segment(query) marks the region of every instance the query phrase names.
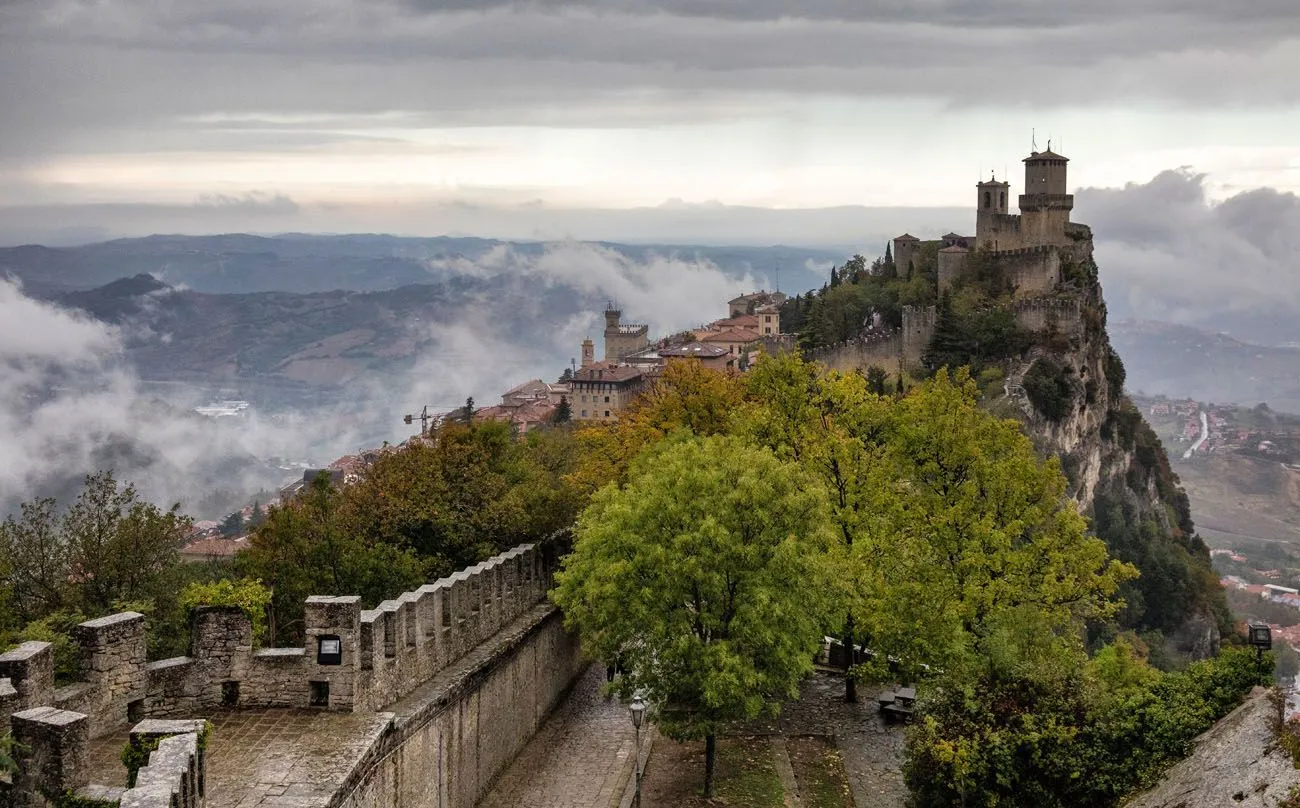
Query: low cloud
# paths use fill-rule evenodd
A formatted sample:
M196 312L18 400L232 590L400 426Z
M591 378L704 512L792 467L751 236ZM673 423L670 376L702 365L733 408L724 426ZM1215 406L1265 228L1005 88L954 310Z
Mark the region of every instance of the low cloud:
M1163 171L1147 183L1130 183L1122 188L1078 190L1075 218L1092 225L1097 241L1097 258L1111 311L1123 317L1162 320L1233 333L1249 340L1277 343L1300 340L1300 264L1300 197L1267 188L1244 191L1215 204L1207 197L1206 176L1184 169Z
M140 311L116 327L29 297L13 282L0 282L0 363L6 382L0 389L0 514L35 495L54 494L64 499L74 492L81 476L101 468L114 468L121 480L135 481L144 496L158 503L180 502L192 512L208 517L265 487L281 484L296 473L266 463L273 458L301 459L318 465L356 449L408 436L400 417L427 404L434 410L450 410L472 396L480 406L495 404L502 392L532 377L554 380L578 353L581 340L591 335L600 350L604 301L617 299L627 319L650 323L653 337L723 316L727 299L756 285L752 274L730 275L708 262L690 256L650 255L638 262L599 245L562 242L535 251L507 246L487 253L481 263L454 264L463 281L453 284L436 320L413 318L404 325L417 348L407 362L361 377L334 391L335 404L286 414L262 405L237 382L187 382L188 400L167 388L167 402L131 363L134 356L160 356L170 336L151 329L152 303L168 293L145 294ZM189 411L218 394L255 401L249 417L208 419Z
M274 194L258 191L251 191L241 195L213 194L205 194L200 196L194 208L257 214L266 213L284 215L291 215L299 213L299 206L290 198L282 194Z

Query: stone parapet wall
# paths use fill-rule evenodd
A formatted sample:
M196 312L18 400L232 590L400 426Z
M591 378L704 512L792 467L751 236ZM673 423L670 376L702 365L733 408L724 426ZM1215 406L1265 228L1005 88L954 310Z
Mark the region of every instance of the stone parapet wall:
M576 638L564 630L561 613L551 605L535 605L470 654L450 665L407 697L388 708L395 714L389 729L377 737L328 804L330 808L410 808L414 806L438 806L442 808L471 808L488 792L496 777L527 743L585 666Z
M566 538L559 535L540 543L518 546L472 567L363 611L357 596L313 596L306 601L305 647L253 650L251 621L236 607L199 607L191 618L191 655L152 662L146 660L145 617L132 611L81 623L73 633L80 647L78 682L55 690L52 649L48 643L28 642L0 656L0 727L7 723L11 714L43 705L87 715L90 737L99 737L147 717L193 715L222 706L319 707L339 711L375 710L402 697L544 600ZM338 660L323 657L321 651L337 642Z

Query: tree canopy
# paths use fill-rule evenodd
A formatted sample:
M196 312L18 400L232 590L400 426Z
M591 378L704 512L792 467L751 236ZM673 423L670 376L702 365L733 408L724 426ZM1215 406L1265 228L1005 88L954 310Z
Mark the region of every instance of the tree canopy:
M778 460L773 453L729 437L701 438L681 435L646 453L633 464L626 487L604 487L578 521L574 550L566 558L552 595L590 654L609 660L620 659L627 673L615 682L624 697L643 690L651 702L662 706L661 725L672 737L713 739L722 721L755 717L797 694L798 683L811 669L833 601L824 582L829 580L832 538L827 528L825 500L796 464ZM710 788L714 756L706 761L706 795Z

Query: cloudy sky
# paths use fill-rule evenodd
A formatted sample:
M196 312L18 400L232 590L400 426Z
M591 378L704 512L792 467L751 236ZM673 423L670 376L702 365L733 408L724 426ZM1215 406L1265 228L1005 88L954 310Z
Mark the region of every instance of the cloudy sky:
M654 208L667 221L698 208L966 207L980 173L1009 170L1015 183L1032 134L1071 157L1071 185L1117 187L1186 165L1199 174L1209 202L1260 187L1300 191L1300 10L1293 0L1091 0L1085 3L1000 0L609 0L603 2L460 0L0 0L0 224L0 235L12 242L23 227L208 230L260 222L263 230L375 229L409 233L466 232L617 237L627 220L562 215L562 211Z

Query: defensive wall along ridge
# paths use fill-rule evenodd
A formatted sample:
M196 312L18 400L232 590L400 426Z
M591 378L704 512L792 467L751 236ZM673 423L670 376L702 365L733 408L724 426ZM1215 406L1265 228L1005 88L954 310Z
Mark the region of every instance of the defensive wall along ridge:
M902 328L867 330L854 339L820 348L808 354L809 358L841 372L849 372L874 365L892 372L902 363L909 365L919 363L934 333L937 320L936 306L903 306ZM1014 313L1018 326L1041 335L1054 332L1071 337L1082 336L1084 329L1081 301L1077 296L1054 294L1016 298L1004 304Z
M558 535L537 544L523 545L365 611L356 596L312 596L306 602L304 647L253 649L251 620L237 607L199 607L192 616L190 656L147 662L144 616L129 611L77 625L79 682L55 688L52 645L30 641L0 656L0 720L8 722L17 745L14 757L20 768L12 784L0 783L0 805L57 806L79 794L78 805L191 806L243 803L229 795L208 795L205 761L205 718L214 713L249 708L293 708L330 713L372 713L380 728L361 741L343 776L311 802L291 793L278 802L273 792L259 805L471 808L532 735L583 667L577 643L563 628L559 611L545 599L568 536ZM133 790L120 783L90 784L88 757L92 739L121 733L133 724L131 739L148 758Z

